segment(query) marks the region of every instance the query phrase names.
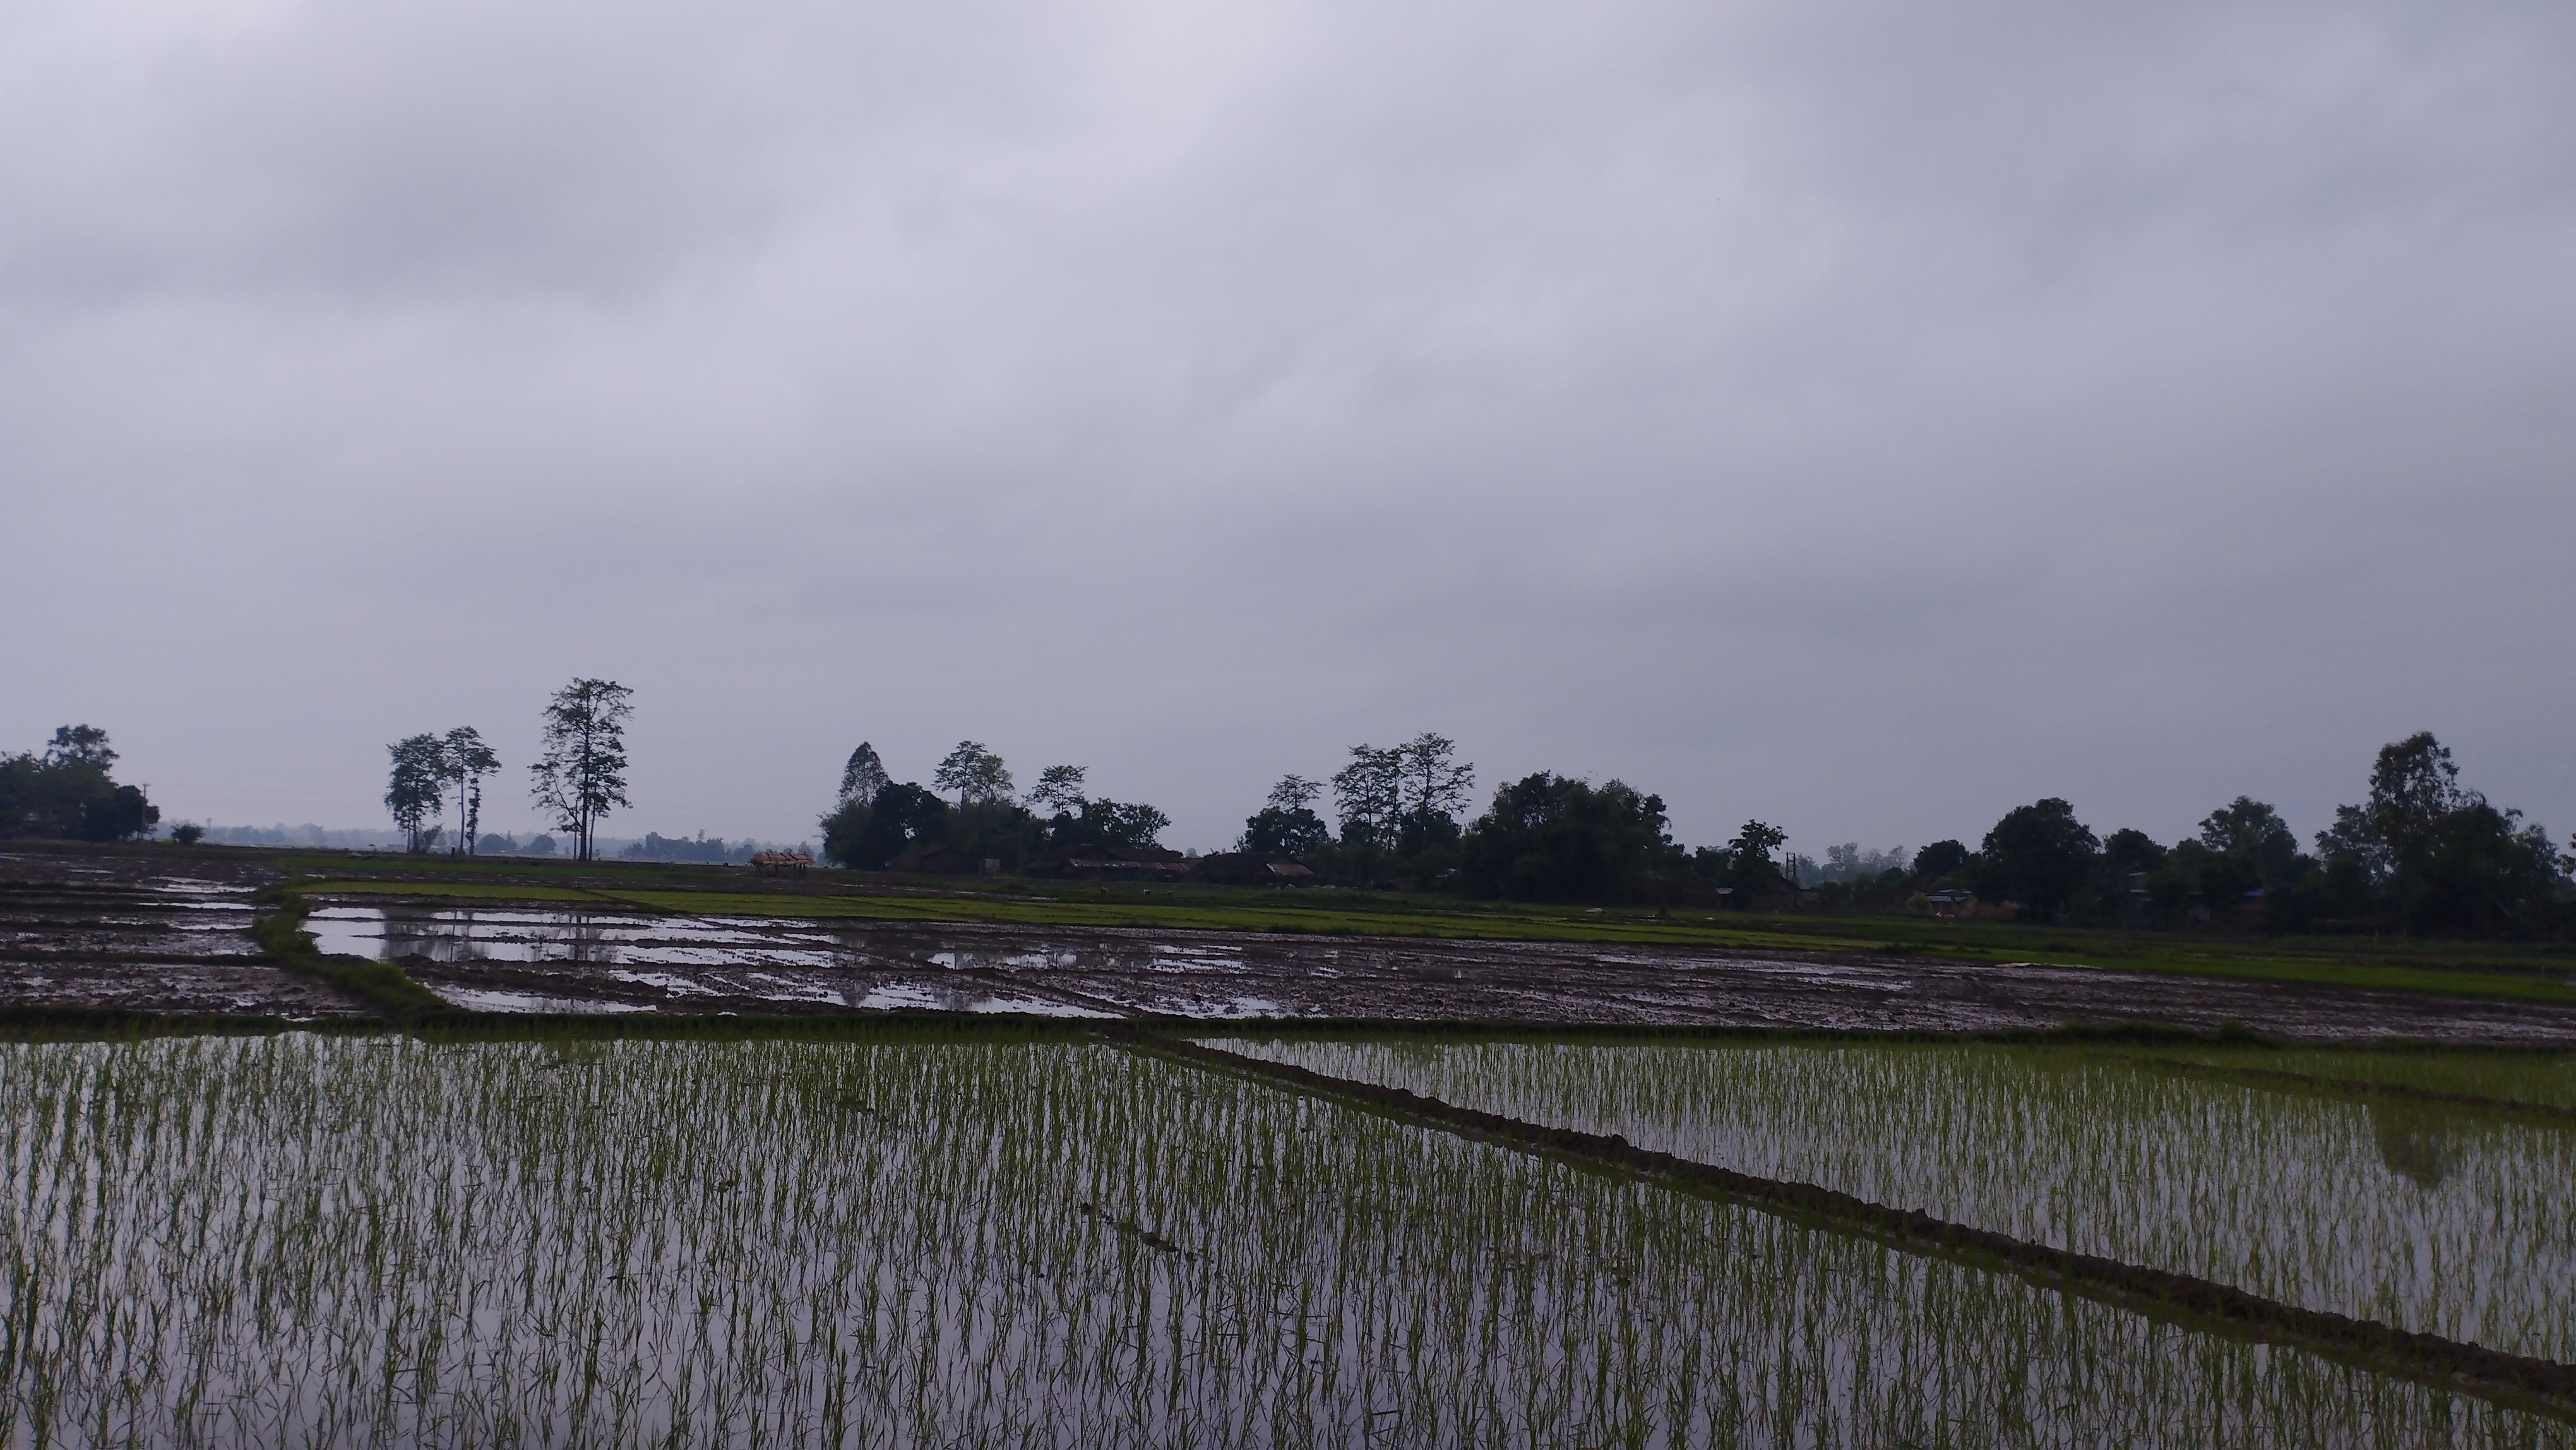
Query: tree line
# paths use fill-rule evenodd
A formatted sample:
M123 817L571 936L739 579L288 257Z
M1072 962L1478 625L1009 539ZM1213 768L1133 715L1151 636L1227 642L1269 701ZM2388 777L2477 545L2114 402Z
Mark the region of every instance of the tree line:
M612 810L629 805L624 727L632 712L632 690L608 679L578 678L552 696L541 712L541 755L530 767L532 801L557 829L572 835L579 860L595 859L597 826ZM413 853L437 850L444 835L451 853L470 856L476 850L484 780L501 770L501 761L472 726L406 737L386 747L392 762L385 805ZM450 834L439 822L452 798L456 808L456 829Z
M847 759L833 809L819 819L826 859L859 869L885 869L907 854L942 845L974 860L992 860L1004 871L1018 872L1049 852L1079 846L1131 849L1155 847L1170 818L1153 806L1088 795L1086 768L1072 765L1048 766L1025 796L1016 797L1016 782L1000 756L974 740L961 741L935 768L930 786L892 780L873 745L863 741Z
M1303 865L1325 883L1531 901L1890 910L1969 902L2030 920L2183 924L2219 920L2297 931L2371 928L2443 934L2555 936L2576 925L2576 857L2560 854L2545 829L2461 786L2451 752L2427 732L2384 747L2371 771L2366 802L2342 808L2306 850L2272 805L2242 795L2208 814L2195 835L2168 846L2131 827L2097 836L2061 797L2012 809L1973 846L1945 839L1912 853L1832 847L1826 869L1783 853L1784 832L1752 819L1721 845L1688 848L1672 839L1663 799L1627 785L1538 772L1497 787L1483 813L1467 817L1476 773L1449 738L1427 732L1395 746L1356 745L1328 782L1287 774L1246 821L1235 851ZM1081 766L1049 766L1023 797L999 755L969 739L940 762L930 786L893 782L871 744L850 755L833 810L821 818L826 856L840 865L880 870L925 845L944 845L1014 872L1050 848L1153 846L1168 819L1155 807L1089 798Z
M2282 931L2381 929L2440 935L2555 937L2576 925L2576 858L2558 851L2545 828L2461 785L2452 752L2427 731L2381 748L2373 766L2364 803L2342 806L2308 850L2270 804L2243 795L2205 816L2195 835L2168 847L2131 828L2096 837L2064 799L2050 797L2007 813L1973 851L1955 840L1924 849L1913 866L1929 882L2048 919L2189 921L2231 914Z
M2362 803L2344 806L2306 848L2272 805L2242 795L2209 813L2193 835L2168 846L2131 827L2097 835L2061 797L2010 810L1975 845L1944 839L1909 854L1833 847L1826 869L1782 852L1784 832L1752 819L1721 845L1687 848L1672 839L1663 799L1626 785L1539 772L1497 787L1483 812L1468 818L1476 772L1447 737L1427 732L1393 746L1356 745L1327 782L1286 774L1245 821L1235 852L1303 866L1324 883L1531 901L1885 910L1974 901L1993 911L2052 921L2186 923L2220 918L2283 930L2381 929L2433 934L2556 937L2576 926L2576 854L2561 854L2546 829L2463 785L2451 750L2423 732L2380 750ZM1154 805L1091 796L1083 766L1049 765L1024 795L998 752L966 739L937 764L929 784L895 781L866 741L848 756L831 810L820 818L825 856L839 866L881 870L932 846L1018 872L1052 851L1154 849L1170 818ZM59 727L45 750L0 757L0 834L106 841L153 835L162 816L140 787L115 781L107 732L86 724ZM593 860L600 820L629 803L624 735L634 692L612 680L576 678L541 709L541 757L529 766L531 800ZM393 742L386 805L414 851L476 849L484 783L503 766L475 728L461 727ZM182 824L172 836L193 843L200 828Z

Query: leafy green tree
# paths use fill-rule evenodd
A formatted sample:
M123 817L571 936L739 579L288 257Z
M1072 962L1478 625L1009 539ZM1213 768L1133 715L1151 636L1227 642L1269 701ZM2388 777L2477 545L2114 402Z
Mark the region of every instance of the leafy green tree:
M913 845L947 840L950 810L945 800L915 783L889 783L880 789L854 830L840 836L827 835L824 844L827 855L841 865L879 871Z
M57 727L44 755L46 763L54 765L73 764L91 766L102 772L110 770L119 754L109 746L107 733L104 729L86 724Z
M2122 828L2103 840L2102 859L2106 870L2123 879L2130 874L2153 871L2162 865L2167 853L2166 849L2145 833L2133 828Z
M1077 814L1085 798L1087 771L1083 766L1055 765L1043 769L1038 783L1028 794L1027 803L1032 812L1051 817Z
M1934 842L1915 853L1910 869L1914 879L1927 887L1937 886L1968 871L1973 861L1973 853L1961 842L1954 839Z
M385 804L397 829L405 834L409 851L420 854L428 849L430 822L442 815L444 791L448 773L444 742L434 734L420 733L389 745L390 772Z
M2461 786L2452 753L2427 731L2382 748L2371 773L2369 799L2364 805L2339 807L2334 825L2316 837L2328 880L2323 892L2350 891L2405 930L2451 934L2534 933L2553 930L2567 915L2568 862L2557 854L2545 829Z
M1427 732L1396 747L1353 746L1349 763L1331 779L1340 823L1340 852L1347 875L1362 883L1375 879L1391 861L1409 872L1433 877L1461 831L1455 814L1465 807L1473 779L1473 766L1454 760L1455 742Z
M1300 859L1316 854L1331 842L1331 828L1310 808L1323 791L1322 785L1291 773L1274 786L1263 808L1247 819L1238 849L1264 855L1283 855Z
M100 841L150 834L161 816L139 787L116 784L109 770L118 756L99 727L79 725L59 727L42 757L27 752L0 758L0 835L37 835Z
M2237 863L2263 888L2279 888L2291 885L2308 865L2299 850L2296 836L2272 806L2243 795L2206 817L2199 828L2200 841L2210 850Z
M837 807L847 807L855 803L863 807L891 780L871 742L862 741L849 756L842 775L838 793Z
M202 826L189 822L183 822L172 829L171 835L174 842L182 847L193 847L203 838L204 830Z
M450 730L441 743L446 784L455 791L458 809L457 853L461 855L472 855L479 832L479 815L483 780L501 769L497 755L484 743L477 730L469 726Z
M1398 800L1398 853L1409 858L1431 848L1455 842L1461 833L1457 816L1468 804L1474 773L1473 765L1455 760L1455 742L1434 733L1426 732L1394 749Z
M82 804L79 835L84 839L94 841L122 840L149 835L161 816L158 808L150 804L139 786L111 784L107 790L89 796Z
M1979 851L1989 878L1980 893L1992 899L2015 900L2036 914L2053 917L2067 906L2092 873L2101 847L2094 834L2077 820L2070 804L2061 798L2047 798L2009 812L1986 836Z
M826 859L846 865L855 864L856 853L866 829L874 799L891 781L871 743L863 741L848 757L840 781L834 809L818 819Z
M1529 900L1624 902L1638 898L1650 874L1676 854L1666 827L1664 802L1613 780L1596 789L1586 781L1540 772L1499 788L1488 811L1465 830L1460 848L1461 875L1468 889L1479 894Z
M625 773L629 763L623 740L624 724L631 714L632 690L610 680L578 678L554 695L542 713L542 756L530 769L534 802L554 817L558 828L576 836L578 860L594 859L597 822L613 809L629 805Z
M1133 848L1157 845L1160 833L1169 826L1169 819L1161 810L1146 804L1087 799L1067 830L1059 827L1059 845L1080 844Z
M1375 852L1394 849L1403 811L1403 761L1399 751L1360 744L1350 749L1350 762L1331 778L1342 846Z
M1748 907L1754 898L1773 895L1787 888L1788 882L1779 865L1772 860L1771 853L1785 844L1786 832L1758 820L1749 820L1725 848L1728 862L1727 883L1734 891L1736 904Z
M941 763L934 775L934 786L954 793L963 804L1008 800L1015 792L1014 782L1001 757L976 742L969 740L960 743Z

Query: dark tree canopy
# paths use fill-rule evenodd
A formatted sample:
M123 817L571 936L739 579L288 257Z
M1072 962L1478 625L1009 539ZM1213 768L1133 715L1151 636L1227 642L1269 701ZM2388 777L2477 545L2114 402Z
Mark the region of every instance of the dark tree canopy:
M1723 883L1735 893L1736 904L1749 906L1755 899L1771 896L1788 889L1788 879L1770 853L1782 847L1787 833L1759 820L1748 820L1724 849L1726 864Z
M1042 771L1037 785L1028 792L1027 803L1032 810L1048 816L1077 814L1086 794L1087 771L1085 767L1070 765L1048 766Z
M2372 770L2367 804L2338 808L2335 824L2315 839L2329 878L2405 930L2449 934L2525 934L2552 929L2567 916L2568 861L2559 855L2543 827L2522 822L2518 811L2497 809L2478 793L2461 787L2451 752L2426 731L2382 748Z
M473 727L459 727L448 732L441 742L446 785L456 793L458 807L456 849L457 854L473 854L478 833L483 780L500 769L500 761Z
M844 865L879 871L914 844L945 840L950 809L943 799L916 783L889 783L881 788L847 831L835 833L832 818L826 818L825 850L832 859Z
M1990 879L1981 894L2016 902L2039 914L2053 916L2066 907L2085 886L2101 847L2094 834L2077 820L2070 804L2061 798L2046 798L2008 813L1984 838L1980 854Z
M579 859L593 859L597 822L612 809L628 805L623 724L631 714L631 690L611 680L580 678L555 694L543 712L544 754L530 769L535 803L554 817L558 828L575 834Z
M102 841L149 835L161 814L138 786L117 784L109 769L117 758L103 729L87 725L58 727L42 757L27 752L0 758L0 836L23 835Z
M390 759L389 786L384 802L396 827L406 834L408 849L416 853L429 849L431 822L443 814L445 783L449 774L445 744L436 734L420 733L387 746Z
M1331 844L1332 830L1310 807L1323 791L1321 784L1291 773L1273 787L1262 809L1247 819L1237 849L1260 855L1304 858L1316 855Z
M1014 782L1001 757L974 740L962 741L941 763L934 776L934 786L955 794L962 804L1006 800L1015 793Z
M1346 847L1365 849L1393 849L1400 825L1403 801L1401 780L1402 764L1397 751L1364 745L1352 746L1350 762L1332 777L1341 842Z
M1131 848L1157 845L1160 833L1170 825L1168 815L1151 805L1103 800L1085 800L1070 824L1057 826L1058 845L1084 844Z
M1595 789L1586 781L1540 772L1498 789L1489 810L1466 829L1460 847L1460 872L1469 891L1517 899L1617 903L1637 899L1650 872L1667 863L1676 852L1667 832L1663 801L1613 780Z
M891 780L877 753L870 742L863 741L852 751L846 763L839 787L837 805L845 808L854 803L864 806Z
M1915 878L1929 885L1960 874L1969 868L1973 853L1961 842L1954 839L1938 841L1924 847L1915 854L1910 867Z
M86 724L63 726L56 729L43 757L47 764L79 764L93 766L102 771L110 770L119 754L109 746L107 732L101 728Z
M2284 887L2296 879L2304 865L2295 835L2273 807L2243 795L2206 817L2199 828L2199 841L2211 851L2233 861L2261 887Z

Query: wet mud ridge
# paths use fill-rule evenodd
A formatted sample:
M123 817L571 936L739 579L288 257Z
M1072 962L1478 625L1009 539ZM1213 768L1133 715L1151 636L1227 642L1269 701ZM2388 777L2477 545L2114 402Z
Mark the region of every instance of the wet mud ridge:
M2576 1423L2576 1366L2280 1302L2199 1277L2121 1262L1886 1206L1818 1185L1752 1175L1630 1144L1624 1137L1549 1126L1469 1108L1400 1088L1354 1081L1191 1043L1123 1024L1105 1024L1093 1031L1104 1042L1180 1063L1289 1089L1501 1146L1739 1203L1831 1231L1860 1234L1898 1249L2020 1275L2033 1282L2195 1327L2302 1349L2429 1385L2467 1392Z

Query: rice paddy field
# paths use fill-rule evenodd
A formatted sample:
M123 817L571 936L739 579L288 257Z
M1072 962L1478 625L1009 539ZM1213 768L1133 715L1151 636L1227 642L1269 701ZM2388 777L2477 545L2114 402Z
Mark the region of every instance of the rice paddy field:
M2118 1052L1992 1046L1428 1044L1278 1041L1216 1045L1531 1121L1625 1137L1638 1145L1771 1178L1812 1183L1878 1203L2105 1258L2205 1278L2275 1300L2546 1359L2576 1361L2576 1123L2531 1123L2450 1105L2301 1093L2183 1073ZM2340 1071L2363 1054L2316 1054ZM2437 1061L2417 1058L2417 1075L2431 1077Z
M11 1445L1690 1446L2572 1445L2562 1409L2483 1396L1535 1153L1076 1034L886 1030L813 1040L525 1032L510 1041L351 1031L0 1043L0 1443ZM1839 1179L1871 1194L2374 1313L2541 1358L2571 1357L2566 1133L2460 1109L2386 1130L2367 1109L2055 1050L1960 1046L1421 1044L1276 1039L1222 1045L1531 1118L1586 1123L1750 1172Z

